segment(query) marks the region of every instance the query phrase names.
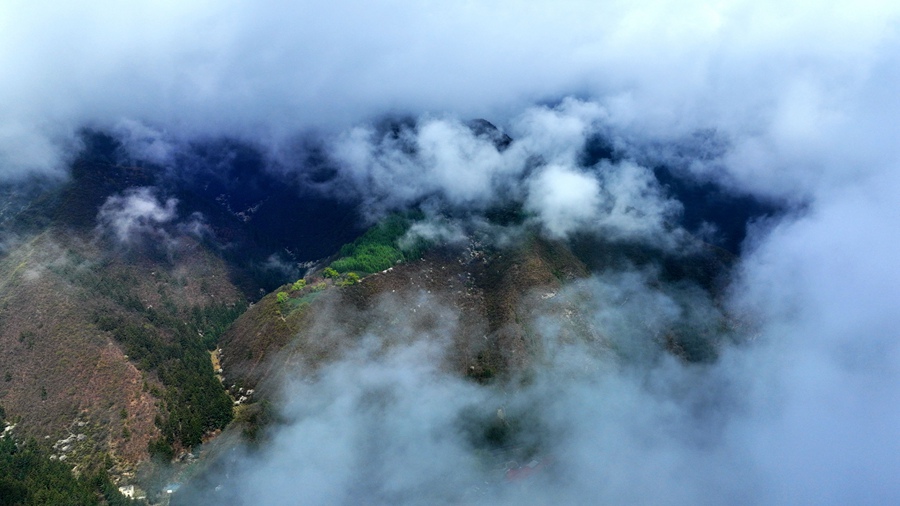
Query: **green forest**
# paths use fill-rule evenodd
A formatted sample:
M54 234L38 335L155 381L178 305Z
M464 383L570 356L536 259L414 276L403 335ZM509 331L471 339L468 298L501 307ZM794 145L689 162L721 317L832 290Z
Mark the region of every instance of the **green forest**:
M164 403L166 415L156 417L156 422L163 434L163 438L151 443L150 452L169 459L173 456L175 444L188 447L198 444L206 432L224 428L232 419L232 401L214 374L208 352L215 349L218 339L228 327L246 308L246 304L218 304L181 310L165 296L160 309L145 306L129 287L136 285L136 279L110 276L99 267L92 269L60 269L59 273L72 282L95 293L100 293L126 311L96 311L94 322L100 330L109 331L132 361L143 371L156 374L163 386L164 391L151 387L151 392Z
M104 470L75 476L71 471L70 464L50 459L45 450L33 439L18 444L10 435L0 438L0 506L75 506L108 505L112 506L133 504L133 502L121 495Z
M397 214L388 217L351 243L345 245L341 248L338 259L331 263L330 267L339 273L355 272L365 274L369 274L387 269L400 262L412 260L421 257L427 246L423 241L419 241L410 248L402 249L397 242L406 234L415 218Z
M190 311L190 321L186 322L165 312L152 309L145 310L146 323L139 325L105 315L97 315L98 328L112 332L115 339L122 344L127 354L144 371L155 371L165 388L165 392L153 392L158 397L164 400L167 416L157 418L156 422L163 434L163 439L151 443L151 452L166 458L172 458L175 444L189 447L200 443L203 435L210 431L224 428L232 419L232 401L214 374L208 352L214 349L219 337L233 320L245 310L244 305L199 307Z

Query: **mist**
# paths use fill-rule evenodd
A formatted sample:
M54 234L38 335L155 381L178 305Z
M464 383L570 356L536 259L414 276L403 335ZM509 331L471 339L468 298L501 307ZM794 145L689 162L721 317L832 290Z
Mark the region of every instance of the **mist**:
M126 6L110 1L83 6L39 6L17 1L4 3L0 49L2 105L2 168L7 178L28 170L59 171L78 146L77 131L85 125L110 129L132 121L174 138L229 135L276 148L292 141L297 132L308 129L343 129L385 114L449 113L464 119L483 117L501 123L535 102L554 101L570 95L600 100L614 124L636 135L669 140L689 135L698 128L713 128L737 139L732 170L745 183L786 183L759 177L759 166L770 165L767 177L782 172L779 160L799 162L849 128L865 127L867 134L844 137L846 142L863 142L864 152L885 143L887 132L875 133L897 111L891 88L897 43L894 30L898 8L887 2L841 3L825 8L809 2L786 7L777 2L650 2L637 6L627 3L520 4L506 1L440 6L395 1L369 5L345 0L325 7L314 3L270 0L261 3L143 2ZM802 185L814 170L798 166L786 180Z
M112 132L133 156L178 172L178 153L192 142L228 137L257 147L273 170L306 177L316 169L302 155L306 140L315 137L335 175L315 190L352 199L368 223L392 211L419 206L437 224L442 213L481 212L512 201L523 203L527 223L554 240L590 233L613 241L636 242L679 254L697 245L691 237L715 238L715 228L689 229L681 222L686 207L653 174L660 165L697 184L712 182L727 193L778 202L785 212L751 223L725 293L714 296L703 288L654 282L654 273L636 267L596 273L552 298L533 315L546 352L529 381L515 388L485 388L442 370L440 336L424 336L387 352L373 353L388 336L376 333L320 372L294 371L286 377L281 411L287 422L270 435L269 446L234 459L230 502L445 504L463 503L886 504L900 499L900 405L896 391L900 367L897 243L900 236L900 147L895 132L900 110L898 5L890 2L793 3L766 2L520 3L444 4L267 2L100 2L76 6L13 1L0 5L0 180L13 183L37 175L65 176L86 128ZM498 409L527 421L521 439L555 463L526 484L505 485L466 434L466 416L496 422ZM176 219L177 202L147 189L111 198L101 212L104 230L124 241ZM719 319L741 322L706 338L716 342L716 359L699 364L680 361L661 345L659 334L674 324L697 329ZM593 342L568 342L553 304L568 298L599 333ZM474 118L488 119L513 141L508 144L467 126ZM422 236L459 239L456 227L419 227ZM600 138L609 154L588 161L585 152ZM401 118L396 129L384 129L385 118Z

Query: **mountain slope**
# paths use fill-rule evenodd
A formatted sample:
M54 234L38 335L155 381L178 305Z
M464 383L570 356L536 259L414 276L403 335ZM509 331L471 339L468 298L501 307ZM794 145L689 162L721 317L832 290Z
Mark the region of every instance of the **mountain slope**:
M282 288L291 296L284 302L279 302L274 292L253 306L234 323L222 340L223 362L228 382L252 388L283 371L287 362L313 369L358 345L367 334L390 334L393 327L410 328L415 335L396 336L398 342L425 337L436 340L446 340L450 351L445 360L446 368L479 381L521 370L529 363L533 354L526 327L528 303L533 297L556 293L564 283L587 275L587 269L564 245L533 237L507 249L485 248L473 240L464 245L438 248L427 253L422 259L399 265L364 278L358 283L342 287L320 277L312 276L301 291L293 291L288 284Z
M12 249L0 262L3 279L0 283L0 344L6 352L0 356L0 400L22 434L62 441L70 434L85 435L75 444L61 444L58 449L70 447L58 453L87 464L99 460L107 452L126 465L146 460L149 440L159 437L160 430L155 420L173 412L164 406L166 380L159 375L160 369L135 356L135 347L122 338L125 329L138 328L171 346L176 346L172 317L189 323L195 336L215 322L192 318L193 308L241 308L243 297L228 281L228 271L223 262L196 244L185 246L171 263L161 263L151 258L123 258L104 253L73 235L51 229Z

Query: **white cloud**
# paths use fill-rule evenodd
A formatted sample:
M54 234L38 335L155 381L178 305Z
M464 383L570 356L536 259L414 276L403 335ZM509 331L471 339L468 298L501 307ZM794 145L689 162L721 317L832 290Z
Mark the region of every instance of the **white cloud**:
M597 220L601 204L600 185L596 178L590 175L557 165L550 165L529 182L528 207L537 213L545 229L554 237L565 237L570 233L590 226Z
M130 189L122 194L109 197L99 210L97 218L98 228L101 232L109 233L120 243L124 245L130 245L149 236L164 234L168 237L161 225L171 222L177 217L177 199L170 198L163 202L157 198L152 188L142 187Z
M575 165L589 135L596 133L608 116L607 110L598 103L567 98L555 107L533 107L526 110L512 122L513 136L528 146L529 150L540 155L546 162L570 166Z
M497 191L511 184L510 177L514 177L524 169L517 153L501 153L490 139L479 137L458 120L424 118L414 127L402 127L398 133L377 131L373 128L354 128L339 136L330 147L330 152L341 168L341 177L336 192L347 192L346 183L377 213L382 208L392 208L409 206L429 197L438 197L455 206L480 208L497 198Z
M122 144L127 153L139 160L150 162L164 166L169 166L172 162L177 148L176 143L167 138L166 134L134 120L123 119L113 129L115 136Z
M675 227L681 211L681 203L668 197L650 170L630 162L623 162L615 165L604 163L599 167L599 177L603 188L604 196L599 223L600 230L606 232L613 238L642 239L663 246L679 246L684 232Z
M891 2L840 3L825 8L807 1L786 6L777 2L611 2L536 3L526 7L512 1L438 5L399 1L373 4L344 0L324 6L313 2L195 2L98 2L76 6L15 1L3 5L0 92L6 99L0 108L3 132L22 132L0 141L6 173L49 166L71 151L65 140L82 125L113 127L125 117L177 136L227 134L267 142L292 136L298 129L344 127L385 112L450 112L466 117L486 117L503 122L534 101L574 94L597 98L607 104L612 123L653 136L669 136L712 125L730 134L765 133L777 119L779 104L795 92L798 78L822 90L822 104L839 109L871 80L881 81L884 55L896 53L892 31L899 9Z
M605 133L605 109L598 104L568 98L556 107L531 107L511 121L515 137L510 145L502 147L454 118L423 118L413 125L399 126L397 130L354 127L339 136L328 149L339 168L339 177L330 185L336 194L355 192L370 216L378 217L388 210L404 208L427 201L440 209L480 211L511 198L522 201L546 232L556 238L568 237L573 232L600 233L613 240L623 239L640 240L668 247L679 245L682 233L674 225L682 207L667 196L650 170L631 162L612 163L605 161L592 167L579 167L580 159L588 141L599 133Z

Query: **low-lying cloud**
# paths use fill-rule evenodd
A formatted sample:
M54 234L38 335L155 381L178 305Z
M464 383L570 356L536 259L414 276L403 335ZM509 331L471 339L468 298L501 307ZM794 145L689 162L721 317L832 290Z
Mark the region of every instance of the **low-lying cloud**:
M99 210L97 219L100 232L109 232L120 243L127 245L139 240L143 236L161 234L160 225L173 221L177 216L176 208L177 200L173 198L166 199L164 203L158 199L151 188L145 187L139 187L127 191L123 194L109 197Z
M232 463L228 475L207 476L211 500L241 504L276 502L403 504L532 504L559 503L786 504L809 501L819 504L882 503L898 496L891 470L899 469L895 446L900 410L893 401L892 385L898 374L895 298L878 296L878 289L897 280L875 276L888 267L879 260L851 268L844 279L834 262L852 248L840 245L826 227L830 218L806 216L781 223L748 257L729 303L731 315L707 291L688 283L666 284L651 270L610 272L572 283L527 314L541 348L524 380L485 386L461 379L444 367L445 337L453 330L444 328L423 334L399 321L387 326L373 320L368 334L339 360L315 372L296 369L284 387L282 421L259 450ZM674 330L715 351L714 358L689 363L675 356L667 337ZM455 319L445 313L452 310L423 293L418 300L417 316L431 312L449 326ZM859 219L879 207L850 201L825 211L826 215L850 214ZM531 465L538 471L521 480L511 471ZM486 444L485 434L496 429L509 438ZM387 297L378 308L382 316L393 314ZM805 257L809 243L821 246L811 258ZM858 303L846 296L848 286L856 297L867 297ZM867 232L849 232L855 240Z
M450 377L421 359L417 368L404 366L419 348L336 364L311 383L296 387L304 396L286 405L294 420L253 463L236 493L246 502L309 494L309 502L472 503L596 502L797 504L893 504L898 498L900 408L895 393L900 367L897 249L900 154L895 132L900 109L898 6L891 2L798 3L768 2L530 3L500 1L465 4L267 2L100 3L46 6L13 0L0 8L0 178L10 180L37 173L60 173L79 148L78 131L85 126L116 132L133 156L169 166L180 143L229 135L267 150L274 164L299 173L312 169L287 155L310 130L320 136L337 175L322 189L352 194L372 216L414 205L427 209L483 211L511 200L524 203L528 216L553 238L585 231L680 248L679 203L651 176L656 165L745 194L787 202L792 212L757 224L742 253L728 296L714 304L689 305L697 319L718 317L711 308L723 307L740 322L713 363L686 365L664 352L627 354L639 367L589 357L570 345L552 349L553 360L531 386L503 397ZM475 486L483 475L450 422L466 398L475 404L535 414L557 463L530 485ZM101 227L122 240L172 223L176 203L137 189L111 199L100 213ZM628 292L654 309L645 322L662 325L688 318L678 299L691 291L661 291L632 275L594 280L596 301ZM619 349L653 350L658 337L629 320L629 303L584 308L618 340ZM489 118L514 140L507 147L466 127L465 119ZM603 137L614 158L586 163L585 143ZM421 229L421 236L455 237L452 228ZM381 116L413 118L384 131Z
M364 215L374 220L389 212L417 206L438 212L481 212L496 206L522 204L532 220L552 238L566 238L576 233L602 233L611 240L637 240L668 248L683 244L685 232L678 227L682 204L668 196L650 169L630 160L613 161L606 159L585 167L582 161L583 153L607 125L601 122L605 111L598 103L567 99L557 106L530 108L512 120L510 128L517 134L511 139L499 130L482 126L482 130L455 119L425 117L413 124L399 123L387 128L355 128L335 138L328 149L337 170L337 176L327 187L336 195L353 194L360 200Z
M535 212L540 222L551 237L564 238L575 232L599 233L610 239L640 239L664 245L679 241L674 231L681 211L681 203L666 196L651 170L628 161L618 164L602 163L591 173L555 165L544 168L537 176L529 181L526 207Z
M238 504L292 502L319 504L524 504L606 502L637 502L718 504L738 498L758 503L757 462L746 462L747 440L729 441L729 427L744 414L757 414L757 401L744 398L745 370L732 371L723 363L687 365L666 351L665 334L677 326L699 333L723 323L723 315L703 292L689 286L661 286L653 272L626 271L582 280L562 290L527 317L540 347L524 377L486 387L462 378L445 367L457 311L424 292L417 297L415 321L436 318L442 325L424 333L413 321L396 321L407 305L387 294L367 318L369 330L335 337L358 346L346 346L342 358L315 370L291 369L281 393L283 410L262 447L235 460L230 452L226 472L207 474L178 500ZM335 330L327 311L311 325ZM590 332L571 332L586 325Z
M137 250L149 247L171 255L178 247L183 234L199 239L209 236L210 232L201 214L194 212L182 220L177 210L178 200L174 198L159 198L157 189L150 187L133 187L119 194L110 196L98 210L96 231L101 237L110 238L115 246L124 250Z

